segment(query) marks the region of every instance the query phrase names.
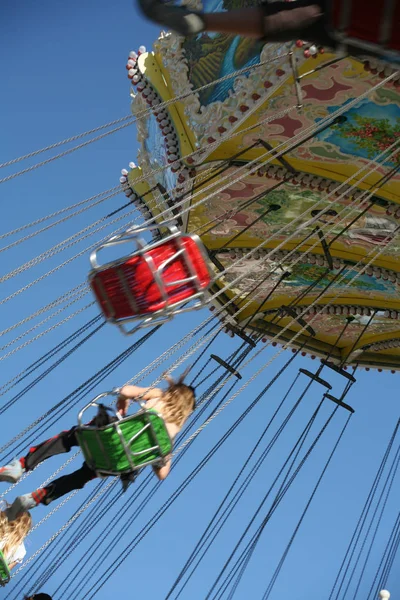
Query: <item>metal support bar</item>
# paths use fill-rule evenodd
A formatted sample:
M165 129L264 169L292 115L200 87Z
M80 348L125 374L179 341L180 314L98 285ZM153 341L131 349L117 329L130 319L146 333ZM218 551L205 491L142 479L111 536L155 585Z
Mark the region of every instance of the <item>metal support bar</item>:
M338 399L331 395L327 393L325 395L324 393L324 398L328 399L333 402L339 406L340 406L351 413L354 414L355 411L354 410L351 406L345 403L340 399Z
M229 327L233 333L239 337L245 342L255 349L256 345L256 342L252 339L246 334L245 334L243 330L238 328L238 327L229 324Z
M216 252L218 251L212 251L210 252L209 253L209 258L221 273L225 272L225 268L216 256Z
M316 232L321 242L322 248L330 270L333 270L333 260L329 250L329 248L326 242L324 234L318 225L316 228Z
M227 370L234 375L239 379L243 379L240 373L225 361L217 355L211 354L210 357L211 358L215 360L217 362Z
M299 372L305 375L313 380L318 383L330 390L332 389L332 386L326 381L321 378L316 374L314 374L307 370L301 368L300 367Z
M357 382L354 376L332 362L325 359L321 359L321 364L331 369L337 373L344 377L353 383Z
M292 51L290 54L290 61L293 74L294 81L296 94L298 103L297 108L300 109L303 107L303 96L298 69L294 52Z
M167 206L170 208L173 215L176 219L179 225L182 226L183 222L181 217L179 215L179 211L176 206L175 208L175 203L166 189L161 183L156 183L156 187L162 195L165 201Z
M282 314L283 316L285 313L291 317L300 325L313 337L317 334L316 333L313 328L309 325L307 323L302 317L299 317L294 309L288 306L281 306L279 310Z
M283 155L277 157L277 160L289 171L294 175L298 173L290 164L284 157ZM261 139L258 139L259 143L275 157L278 153L274 150L273 146L269 144L269 143Z

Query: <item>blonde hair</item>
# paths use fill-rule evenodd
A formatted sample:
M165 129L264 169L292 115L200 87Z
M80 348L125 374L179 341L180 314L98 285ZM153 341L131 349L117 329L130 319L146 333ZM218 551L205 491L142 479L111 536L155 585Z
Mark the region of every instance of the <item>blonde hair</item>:
M32 519L30 513L26 511L21 512L14 520L9 521L5 512L1 511L0 514L0 547L6 560L10 558L21 544L30 530L32 525Z
M174 424L178 427L181 427L186 420L195 409L195 400L194 389L190 386L185 385L183 382L185 376L185 372L176 382L171 378L167 376L165 378L169 385L167 390L163 392L162 397L163 407L162 414L165 421Z

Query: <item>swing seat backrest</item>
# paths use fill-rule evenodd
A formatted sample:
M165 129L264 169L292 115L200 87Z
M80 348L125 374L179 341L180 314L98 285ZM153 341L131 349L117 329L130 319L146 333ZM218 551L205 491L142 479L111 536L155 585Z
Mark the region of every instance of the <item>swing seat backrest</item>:
M383 45L382 34L386 37L384 44L387 50L400 50L400 0L394 0L394 6L389 10L387 3L374 0L335 0L333 3L333 9L332 20L335 31L342 31L346 38L365 42L365 50L368 51L368 44L378 47ZM386 33L383 33L385 30L385 21L387 26Z
M77 429L77 438L87 464L99 474L112 475L119 475L132 472L150 464L155 463L170 453L172 449L172 443L163 419L154 410L142 410L135 414L114 422L104 427L98 428L91 426L82 426Z
M10 572L8 566L8 564L4 557L3 553L0 550L0 584L1 586L5 586L10 580Z
M132 255L122 262L115 261L102 269L91 273L89 277L92 289L106 318L116 320L144 316L157 312L189 300L207 288L210 282L210 274L207 263L200 246L196 240L191 235L182 235L179 242L184 250L180 250L175 239L171 239Z

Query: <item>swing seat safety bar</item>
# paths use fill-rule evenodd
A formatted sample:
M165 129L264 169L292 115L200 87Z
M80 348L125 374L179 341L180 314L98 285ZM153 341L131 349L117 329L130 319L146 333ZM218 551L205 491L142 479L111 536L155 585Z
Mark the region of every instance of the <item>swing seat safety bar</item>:
M116 325L126 334L133 333L139 327L146 327L164 323L179 313L201 308L207 303L206 292L211 282L211 272L204 247L199 237L195 235L181 233L175 226L167 225L168 235L157 241L148 244L141 235L157 227L132 228L121 234L113 237L94 251L90 257L92 268L89 274L89 282L99 305L107 321ZM133 252L101 265L97 262L100 250L107 250L127 244L133 245ZM126 324L132 322L138 323L130 330L126 330ZM184 306L190 301L196 301L189 306Z
M300 367L299 372L305 375L313 380L318 383L330 390L332 389L332 386L326 381L318 376L319 375L314 374L307 370L301 368Z
M113 407L103 406L112 419L109 424L98 427L93 420L88 424L83 424L83 416L88 409L101 407L100 400L107 396L116 396L118 392L106 392L98 396L81 410L78 417L77 439L88 466L94 470L98 476L118 476L136 471L148 465L162 464L164 459L172 450L172 442L163 419L155 410L143 408L131 415L123 418Z

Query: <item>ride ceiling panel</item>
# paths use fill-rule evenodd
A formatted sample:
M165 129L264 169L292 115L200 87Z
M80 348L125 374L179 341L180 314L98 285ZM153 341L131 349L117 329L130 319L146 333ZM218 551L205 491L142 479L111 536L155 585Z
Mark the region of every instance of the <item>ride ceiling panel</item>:
M254 40L216 34L206 34L185 40L174 35L162 37L155 45L156 58L172 96L189 94L176 105L182 121L195 138L196 144L203 152L201 161L227 159L247 149L260 137L274 147L298 145L284 156L296 170L319 175L342 181L362 169L370 168L370 161L397 141L400 121L400 94L393 82L383 83L380 74L366 71L362 62L329 53L305 60L302 49L286 45L268 44L261 48ZM369 186L377 184L383 176L400 164L400 159L398 154L373 173L368 173L363 185ZM383 196L395 202L400 202L400 174L395 174L383 187ZM218 78L230 76L238 69L255 65L261 61L268 62L261 67L205 88L194 94L190 94L191 90L200 88ZM302 92L301 108L295 90L293 72L287 50L293 50ZM248 151L242 157L247 160L267 160L266 151L261 146ZM316 127L322 128L324 119L342 109L343 122L328 126L316 133ZM239 131L254 128L244 133Z
M217 279L214 291L229 286L217 300L223 307L236 293L239 297L226 309L239 323L260 312L250 327L271 337L281 330L284 340L289 341L302 327L290 317L278 316L277 309L296 301L316 333L315 338L302 332L295 345L306 341L307 348L322 356L331 350L335 358L343 358L357 348L359 364L379 364L392 368L400 368L400 353L393 341L400 338L399 241L397 237L400 215L396 213L400 200L399 153L387 158L400 134L400 93L392 83L383 84L379 74L367 72L361 62L327 53L306 60L301 49L294 49L294 58L301 81L301 107L296 93L293 65L288 54L291 45L260 45L251 40L217 34L205 34L189 39L167 34L154 44L154 56L148 59L142 70L162 100L180 97L170 111L178 139L187 139L186 148L180 147L180 160L185 164L184 154L197 147L199 154L186 162L193 186L190 198L191 207L185 229L200 235L214 261L216 276L221 269L229 269ZM142 144L144 163L159 153L162 142L161 134L149 123ZM328 261L316 228L323 234L334 264L333 270L327 270ZM266 63L262 67L230 77L237 69L254 66L261 61ZM361 197L362 192L373 193L376 203L368 207ZM257 248L255 256L236 264L241 254ZM170 191L177 182L175 177L163 187ZM330 124L325 120L340 113L341 118ZM313 302L323 314L311 314ZM250 305L238 314L238 309L250 299ZM290 273L279 283L283 270ZM283 151L282 159L276 158L276 151ZM209 86L214 80L222 77L223 81ZM359 272L362 266L368 267L365 273ZM341 191L334 188L345 182ZM376 157L386 151L384 158Z
M199 234L208 248L214 250L229 248L254 248L264 242L264 247L273 248L279 245L283 248L323 253L317 234L312 235L317 225L324 233L327 243L333 241L330 247L331 255L355 262L363 259L366 263L379 253L379 258L375 263L397 271L400 241L397 237L398 219L392 214L388 214L387 207L374 204L366 213L362 214L367 205L361 205L360 200L354 200L355 189L342 199L325 190L313 189L309 186L284 182L280 180L247 172L242 165L228 169L216 179L214 188L192 198L192 206L188 221L188 230ZM200 176L196 181L195 188L201 180ZM205 203L194 205L205 199Z
M400 164L399 152L389 160L378 160L382 164L374 173L368 174L372 160L397 141L400 128L400 94L391 82L372 92L354 106L346 106L373 88L381 79L363 71L362 65L356 61L347 59L326 67L302 81L303 104L300 110L294 109L288 114L264 124L260 122L288 108L293 97L293 87L291 81L279 87L269 101L255 111L241 127L245 128L258 125L257 129L235 137L223 144L211 155L210 160L225 159L247 148L260 138L266 141L275 148L282 149L297 143L297 147L287 152L284 157L294 169L342 181L353 175L357 180L363 179L364 186L376 185ZM389 181L383 185L381 195L395 202L400 202L400 173L393 173ZM341 108L345 109L342 118L342 122L331 125L318 133L314 130L326 119ZM267 160L265 148L259 147L249 151L245 158ZM355 175L362 168L362 174Z

